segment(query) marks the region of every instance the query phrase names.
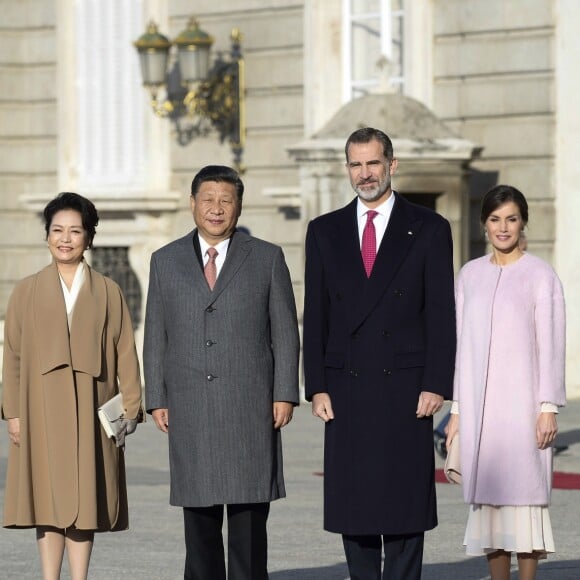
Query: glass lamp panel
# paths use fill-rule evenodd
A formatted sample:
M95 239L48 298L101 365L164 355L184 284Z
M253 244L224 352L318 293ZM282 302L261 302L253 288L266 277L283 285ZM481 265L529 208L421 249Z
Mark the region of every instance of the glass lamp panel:
M146 50L139 53L143 83L145 85L159 85L165 83L165 79L168 56L168 51L152 50Z
M189 46L180 47L178 51L178 57L180 70L183 81L187 83L203 80L207 78L209 69L209 46Z

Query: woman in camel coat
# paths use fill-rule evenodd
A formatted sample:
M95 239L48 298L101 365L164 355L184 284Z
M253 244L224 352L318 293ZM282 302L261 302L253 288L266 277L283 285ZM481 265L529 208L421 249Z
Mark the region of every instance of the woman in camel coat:
M528 205L522 193L510 186L498 186L487 192L482 204L481 220L492 248L492 254L470 261L460 271L456 286L458 336L454 396L447 443L451 444L454 436L459 430L464 499L471 507L464 541L469 555L487 555L492 580L509 580L511 551L517 553L520 580L535 579L538 559L555 550L548 510L552 480L552 447L557 431L556 413L565 403L565 310L561 283L551 266L539 258L524 252L520 245L521 233L528 220Z
M63 193L49 203L44 212L48 245L53 257L52 264L17 284L6 311L3 376L2 417L7 420L10 438L3 525L8 528L36 528L44 579L58 579L66 547L72 580L84 580L87 576L94 532L123 530L129 527L123 452L124 435L134 430L141 403L140 373L129 312L119 287L114 282L91 269L83 260L84 251L91 247L98 219L96 210L90 201L74 193ZM116 440L108 439L98 420L96 409L120 391L126 411L123 432Z

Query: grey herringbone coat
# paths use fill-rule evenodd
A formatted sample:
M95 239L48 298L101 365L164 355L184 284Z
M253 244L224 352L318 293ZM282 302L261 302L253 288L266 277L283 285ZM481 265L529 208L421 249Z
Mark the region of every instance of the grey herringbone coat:
M273 401L298 402L298 363L299 343L295 303L289 274L281 248L237 231L231 240L226 259L213 291L209 289L194 249L195 231L159 250L152 255L145 327L144 363L147 409L167 408L169 415L169 445L171 480L170 504L191 507L219 504L267 502L285 496L282 466L281 433L273 429Z

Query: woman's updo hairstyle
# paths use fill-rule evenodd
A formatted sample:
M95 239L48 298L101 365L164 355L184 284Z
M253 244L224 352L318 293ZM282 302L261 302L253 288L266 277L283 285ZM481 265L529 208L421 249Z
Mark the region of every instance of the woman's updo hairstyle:
M512 186L506 185L497 185L491 189L484 195L481 206L480 222L483 226L490 215L502 205L508 202L512 202L516 204L520 212L524 227L528 221L528 205L524 196L519 190Z
M43 213L45 225L45 229L47 237L55 214L63 210L73 210L77 212L81 215L82 223L83 227L87 234L87 248L91 249L99 220L96 208L90 200L76 193L70 192L62 192L49 202L44 209Z

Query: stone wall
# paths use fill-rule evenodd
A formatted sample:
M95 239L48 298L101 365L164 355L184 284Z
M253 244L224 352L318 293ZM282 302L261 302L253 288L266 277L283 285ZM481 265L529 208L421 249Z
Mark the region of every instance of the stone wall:
M56 81L56 3L49 0L3 0L2 5L2 25L0 29L0 278L0 318L3 318L8 297L15 282L46 264L48 259L44 241L44 232L38 217L26 210L21 203L21 195L56 191L57 178L57 107L58 89Z
M553 262L555 233L554 142L555 109L554 104L554 62L553 45L555 30L553 3L549 0L530 0L523 3L518 0L434 0L434 96L433 111L463 137L481 145L484 149L480 160L472 165L481 172L497 172L497 182L510 184L520 189L530 202L530 218L528 233L530 251Z
M579 154L580 112L578 105L578 97L580 90L580 76L578 72L578 63L580 59L580 39L578 32L580 25L580 4L574 0L559 0L554 3L559 19L555 48L556 90L556 108L557 114L555 132L554 154L557 161L555 169L555 189L557 193L556 214L556 227L555 267L563 282L567 308L567 390L569 398L580 397L580 302L577 298L580 293L580 271L579 264L580 228L578 224L580 213L580 165L578 161Z
M246 188L243 211L239 224L249 228L253 235L283 245L295 286L299 289L302 279L302 240L294 213L283 204L285 190L290 198L298 185L297 167L287 154L285 147L303 138L304 128L303 93L303 3L275 0L265 3L258 0L247 0L240 9L240 2L228 1L218 3L208 0L196 2L194 7L185 0L174 0L169 3L169 37L175 37L186 25L190 15L198 16L200 27L215 38L214 50L228 50L230 30L236 26L243 33L242 48L245 60L246 80L246 113L247 135L243 163L245 167L243 178ZM173 141L171 148L171 188L183 194L183 209L175 223L175 236L185 232L193 226L187 198L193 176L199 168L209 163L231 164L231 155L228 145L220 145L213 134L210 138L196 140L184 148Z
M407 0L406 5L406 48L407 94L420 100L460 136L483 148L483 153L472 165L486 182L510 183L521 189L530 201L529 249L553 263L563 280L569 303L569 382L572 394L580 395L580 339L577 332L580 311L571 298L580 291L580 280L573 249L578 246L577 137L578 117L577 106L580 9L576 0L429 0ZM246 63L246 105L247 139L244 155L246 195L240 224L249 228L253 234L284 246L300 307L303 271L303 234L296 202L301 193L299 167L286 150L321 128L342 106L341 87L342 0L224 0L218 4L215 0L143 0L144 19L156 18L167 35L175 38L193 14L216 40L215 49L228 51L230 30L237 26L243 34L242 48ZM13 283L49 262L37 209L62 187L74 187L75 158L74 81L69 60L74 57L74 21L70 17L73 0L3 0L0 33L0 321ZM188 198L191 180L198 168L209 163L231 164L230 147L219 144L214 135L181 148L169 134L169 121L156 119L148 110L144 122L151 171L147 186L132 202L120 191L96 202L113 212L124 201L123 215L134 216L129 234L120 230L118 222L103 220L99 239L118 243L123 235L132 243L132 265L145 285L149 253L167 240L180 236L192 227ZM23 201L26 196L38 199L36 209ZM466 228L471 216L463 215L462 222ZM166 197L172 208L163 210Z

